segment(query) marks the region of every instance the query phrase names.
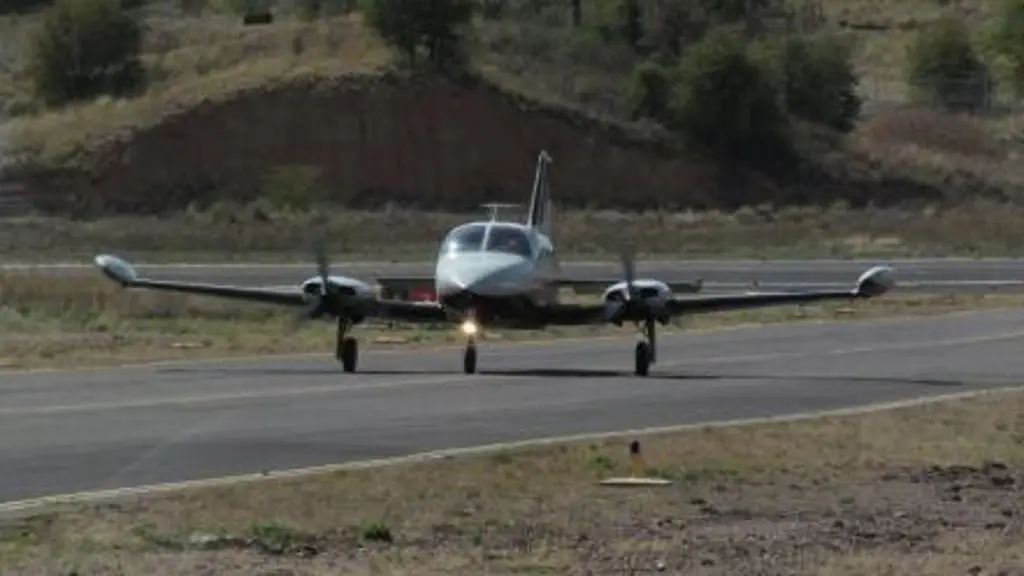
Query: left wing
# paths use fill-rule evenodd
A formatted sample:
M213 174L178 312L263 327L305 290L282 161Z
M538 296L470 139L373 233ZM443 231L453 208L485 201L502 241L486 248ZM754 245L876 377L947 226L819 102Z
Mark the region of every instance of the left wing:
M611 285L621 281L621 278L611 279L599 279L595 280L591 279L578 279L565 278L554 280L552 283L560 288L568 288L579 294L600 294ZM702 280L698 279L691 282L666 282L664 283L672 293L696 293L701 291L702 287Z
M664 318L689 314L793 304L801 304L832 300L846 300L877 297L889 291L894 285L891 275L892 269L883 265L870 269L861 275L855 287L848 290L839 290L721 294L672 298L663 301L651 300L632 302L626 301L580 305L562 304L552 306L546 310L547 320L552 324L576 325L643 320L649 317Z
M832 300L845 300L877 297L890 290L894 286L890 276L891 269L887 267L875 267L862 274L854 288L849 290L799 291L789 292L753 292L741 294L722 294L681 298L667 301L665 307L669 315L674 316L692 313L703 313L739 309L765 307L790 304L802 304Z

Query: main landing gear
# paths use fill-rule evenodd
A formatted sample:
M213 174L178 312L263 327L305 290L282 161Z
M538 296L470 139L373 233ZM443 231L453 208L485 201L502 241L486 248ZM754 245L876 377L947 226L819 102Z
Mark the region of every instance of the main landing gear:
M358 356L358 343L356 339L352 337L346 337L347 332L351 325L351 321L344 318L339 318L338 322L335 354L338 361L342 363L344 372L355 372L357 366Z
M642 330L640 323L637 323L637 327L641 332L643 339L635 345L635 374L639 376L647 376L648 374L650 365L656 362L656 325L654 319L648 319L643 322Z

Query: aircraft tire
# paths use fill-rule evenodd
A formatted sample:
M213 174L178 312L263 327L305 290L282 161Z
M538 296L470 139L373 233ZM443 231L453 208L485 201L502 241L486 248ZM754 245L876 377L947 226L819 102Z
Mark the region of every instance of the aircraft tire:
M345 372L355 372L357 366L358 356L358 341L354 338L350 337L344 339L341 346L340 354L340 358Z
M477 356L477 351L475 346L468 346L465 351L464 356L464 372L467 374L471 374L476 372Z
M645 342L642 341L637 343L635 350L635 375L642 376L647 376L649 371L651 356L650 346Z

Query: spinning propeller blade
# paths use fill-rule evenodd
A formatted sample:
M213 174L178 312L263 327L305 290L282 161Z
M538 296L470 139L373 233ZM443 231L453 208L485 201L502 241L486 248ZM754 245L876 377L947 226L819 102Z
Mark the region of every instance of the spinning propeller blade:
M632 248L628 248L622 252L622 259L624 279L627 286L627 295L629 300L632 300L635 295L635 289L634 285L635 275L635 254Z
M297 330L302 323L310 319L316 318L324 312L328 301L329 293L329 269L324 242L322 238L318 238L313 244L314 255L317 265L318 274L320 278L320 291L311 304L298 312L293 319L292 326L292 330Z
M611 307L606 310L606 317L610 319L626 313L640 302L635 301L636 289L634 284L635 278L635 251L630 246L622 251L620 256L623 269L623 278L626 284L626 295L625 300L621 302L617 302Z

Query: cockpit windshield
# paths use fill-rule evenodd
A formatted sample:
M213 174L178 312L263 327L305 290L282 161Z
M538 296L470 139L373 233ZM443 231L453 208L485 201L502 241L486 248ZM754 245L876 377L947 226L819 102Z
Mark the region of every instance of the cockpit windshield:
M474 252L482 249L487 228L485 224L471 224L458 227L451 232L445 240L444 244L443 251L447 253L451 253Z
M522 228L507 225L478 223L463 225L453 230L444 241L442 252L449 254L483 251L502 252L528 257L532 256L532 247L528 236Z
M486 240L486 251L505 252L529 258L532 254L531 246L528 236L521 228L509 226L496 225L492 225Z

